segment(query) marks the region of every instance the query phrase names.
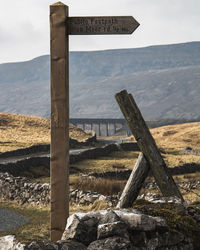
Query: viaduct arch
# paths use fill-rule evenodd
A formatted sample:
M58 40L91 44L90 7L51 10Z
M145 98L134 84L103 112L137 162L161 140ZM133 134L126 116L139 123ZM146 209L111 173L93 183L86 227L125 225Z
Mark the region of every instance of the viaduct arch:
M88 125L90 130L94 130L96 132L97 136L109 136L114 135L117 131L119 129L123 127L124 127L128 136L131 134L129 129L126 123L125 119L99 118L70 118L69 121L73 125L81 127L83 130L87 130Z

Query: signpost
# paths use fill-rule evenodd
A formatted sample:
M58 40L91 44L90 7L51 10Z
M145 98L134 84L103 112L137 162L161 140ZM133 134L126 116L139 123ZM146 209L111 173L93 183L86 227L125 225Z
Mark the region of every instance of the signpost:
M58 2L50 6L50 50L51 54L50 58L51 62L51 147L50 170L51 192L51 240L54 241L60 240L65 227L67 218L69 215L69 133L68 135L69 127L69 48L68 35L93 35L126 34L131 34L140 24L131 16L112 16L90 17L68 17L68 7L62 3Z
M69 17L67 21L69 34L72 35L103 35L122 34L132 34L134 31L139 25L139 23L131 16L101 16L97 17L93 16L94 17Z

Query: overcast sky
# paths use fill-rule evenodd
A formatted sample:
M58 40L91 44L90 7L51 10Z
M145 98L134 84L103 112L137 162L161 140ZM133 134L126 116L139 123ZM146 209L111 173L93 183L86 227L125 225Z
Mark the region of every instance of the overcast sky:
M142 47L152 45L178 43L194 41L200 41L200 0L67 0L62 1L69 6L70 16L113 15L132 15L140 24L139 28L131 35L87 36L70 36L70 51L91 50L98 50L120 48L131 48ZM0 18L0 63L30 60L35 57L49 53L49 5L57 1L43 0L0 0L1 11Z

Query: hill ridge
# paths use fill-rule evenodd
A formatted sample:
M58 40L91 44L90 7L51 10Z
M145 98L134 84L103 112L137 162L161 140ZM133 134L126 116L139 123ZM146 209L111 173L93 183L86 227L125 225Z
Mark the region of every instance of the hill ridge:
M195 119L199 118L199 110L200 77L199 73L200 61L200 42L196 41L195 42L167 45L160 45L129 49L117 49L102 51L90 51L70 52L70 117L99 118L121 118L122 116L114 98L114 94L125 88L132 93L138 104L146 120L150 120L170 118L183 119ZM50 115L49 98L50 94L49 79L50 74L49 55L44 55L25 62L2 64L0 66L0 84L1 88L0 97L0 112L22 113L27 114L47 117ZM186 108L182 108L185 104Z

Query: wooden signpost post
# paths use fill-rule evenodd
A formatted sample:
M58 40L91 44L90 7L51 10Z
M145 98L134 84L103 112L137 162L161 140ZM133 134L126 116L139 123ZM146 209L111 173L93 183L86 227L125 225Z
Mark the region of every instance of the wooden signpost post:
M54 241L60 240L65 227L67 218L69 215L69 133L68 135L69 127L69 48L68 35L89 35L124 34L131 34L140 24L131 16L118 16L86 17L68 17L68 7L62 3L58 2L50 6L50 50L51 54L50 58L51 62L51 150L50 169L51 191L51 240Z

